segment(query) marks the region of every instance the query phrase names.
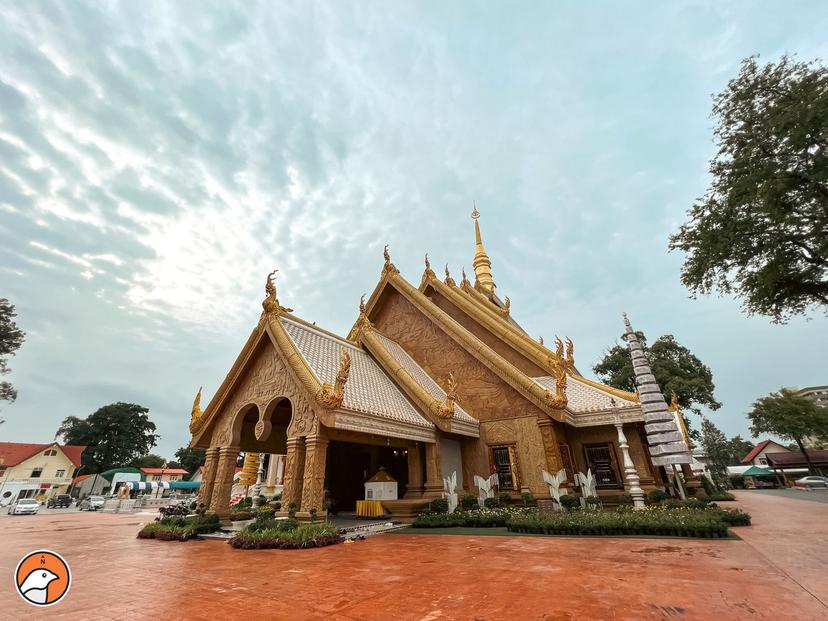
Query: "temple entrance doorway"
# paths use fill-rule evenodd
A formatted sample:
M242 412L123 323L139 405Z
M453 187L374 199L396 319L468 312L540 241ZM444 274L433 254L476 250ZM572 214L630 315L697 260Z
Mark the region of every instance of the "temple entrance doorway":
M396 447L372 445L338 441L331 441L328 447L325 482L326 495L333 503L332 511L340 513L354 512L357 500L364 499L365 491L364 485L382 466L398 483L398 497L402 498L405 493L408 479L407 456L408 449Z

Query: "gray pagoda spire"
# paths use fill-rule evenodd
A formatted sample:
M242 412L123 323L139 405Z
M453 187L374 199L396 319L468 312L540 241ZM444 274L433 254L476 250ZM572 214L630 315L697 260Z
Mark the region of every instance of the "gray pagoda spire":
M657 466L665 466L691 463L691 457L688 447L681 432L678 428L652 372L642 347L625 313L624 315L627 343L631 354L641 406L644 415L646 432L653 464Z

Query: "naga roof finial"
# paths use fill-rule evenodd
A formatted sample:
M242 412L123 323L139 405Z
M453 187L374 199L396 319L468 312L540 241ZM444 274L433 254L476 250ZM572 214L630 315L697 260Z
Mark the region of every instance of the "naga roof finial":
M538 341L540 345L544 345L544 341L543 336L539 336Z
M389 244L385 244L383 252L384 260L386 265L390 264L391 260L389 249Z
M281 306L277 296L277 291L274 279L274 275L280 270L275 269L268 274L265 287L266 297L262 303L263 309L263 317L274 318L285 312L289 313L294 310Z
M365 299L365 294L363 293L360 298L359 304L359 308L360 314L364 314L366 312Z
M431 267L428 255L428 253L425 253L424 262L425 260L425 267L427 271L431 270Z

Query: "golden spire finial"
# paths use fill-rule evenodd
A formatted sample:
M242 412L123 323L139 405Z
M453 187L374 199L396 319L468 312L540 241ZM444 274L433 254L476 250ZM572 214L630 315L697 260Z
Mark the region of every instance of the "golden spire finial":
M472 213L475 229L475 255L473 261L473 265L476 276L476 284L481 288L488 293L494 293L496 288L491 271L491 262L484 248L480 231L479 222L480 215L476 208L476 202Z

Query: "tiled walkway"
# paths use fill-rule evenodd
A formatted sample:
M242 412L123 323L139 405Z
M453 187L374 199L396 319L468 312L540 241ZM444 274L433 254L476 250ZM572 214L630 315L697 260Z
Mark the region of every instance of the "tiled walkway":
M179 543L136 540L139 523L148 517L95 514L19 517L0 520L0 619L47 618L80 619L364 619L393 620L480 619L611 620L672 619L778 619L828 619L824 574L828 548L828 524L824 504L744 493L740 497L755 517L756 527L739 531L744 541L710 541L517 537L470 537L427 535L380 535L363 542L307 551L239 551L217 541ZM33 609L11 591L12 572L20 556L41 546L63 554L72 568L74 580L68 598L48 610Z

